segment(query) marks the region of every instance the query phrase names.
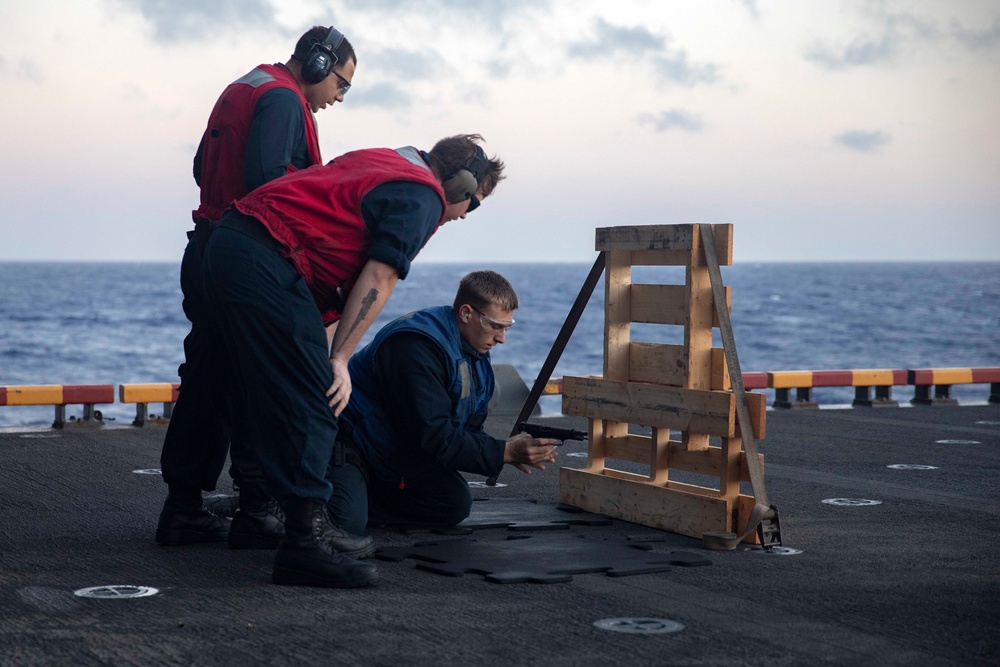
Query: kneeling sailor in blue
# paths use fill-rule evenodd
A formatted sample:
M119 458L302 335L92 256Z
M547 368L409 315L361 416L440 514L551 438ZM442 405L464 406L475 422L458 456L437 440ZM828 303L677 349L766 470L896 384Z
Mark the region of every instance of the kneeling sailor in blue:
M496 476L506 462L529 474L531 468L544 469L544 463L554 461L557 441L520 434L504 440L492 437L482 429L494 389L494 376L490 361L490 349L506 340L519 301L509 281L493 271L476 271L462 278L453 304L416 311L387 324L367 346L352 356L349 366L353 387L350 403L343 413L337 453L327 475L334 487L328 504L337 523L353 533L361 533L367 525L453 526L469 516L472 500L464 473Z

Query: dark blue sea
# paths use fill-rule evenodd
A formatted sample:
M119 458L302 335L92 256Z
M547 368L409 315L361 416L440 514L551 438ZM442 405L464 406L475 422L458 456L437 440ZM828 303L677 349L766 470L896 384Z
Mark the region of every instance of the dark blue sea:
M723 268L724 282L732 287L732 319L742 371L1000 366L1000 262L983 263L747 263ZM176 263L0 263L0 386L31 384L81 384L177 381L176 369L182 360L182 341L189 327L182 311ZM530 387L590 269L590 264L423 264L416 261L408 279L400 283L380 319L382 323L411 310L451 302L460 277L470 270L489 268L504 274L518 291L521 305L506 344L495 349L493 363L513 364ZM602 373L603 283L597 288L553 376ZM50 424L54 413L51 407L0 407L0 426ZM632 325L632 340L681 343L680 327ZM683 269L645 267L633 269L633 282L683 283ZM987 384L953 388L953 395L963 403L984 402L990 393ZM853 389L825 388L813 392L823 405L851 402ZM100 407L105 416L128 424L134 416L134 407L117 404ZM559 397L543 397L543 413L559 412ZM897 386L893 395L902 402L912 397L912 389ZM79 414L79 408L68 408L68 414Z

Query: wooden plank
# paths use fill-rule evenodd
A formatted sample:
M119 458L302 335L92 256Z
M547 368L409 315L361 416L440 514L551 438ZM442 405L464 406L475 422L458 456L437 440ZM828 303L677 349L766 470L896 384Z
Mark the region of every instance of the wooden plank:
M637 463L650 463L650 453L653 447L652 437L632 434L626 434L621 436L609 437L605 439L605 457Z
M594 471L600 471L605 468L606 448L606 441L605 432L606 422L599 420L590 419L588 427L588 469Z
M695 250L691 262L686 269L686 285L687 299L684 344L687 349L688 361L684 386L689 389L711 390L711 373L712 326L715 319L715 306L712 292L711 277L702 252L697 227L695 233Z
M689 253L694 247L693 237L695 225L691 224L674 225L620 226L595 229L595 250L600 251L612 251L621 250L642 252L633 263L637 265L660 265L663 259L662 265L686 265L690 257ZM712 227L719 264L723 266L731 266L733 259L733 224L714 224ZM648 251L654 251L669 251L660 255Z
M651 438L652 444L651 453L651 465L650 482L654 484L664 484L668 482L669 476L670 452L670 429L666 428L653 428Z
M635 322L683 326L687 324L688 289L681 285L636 283L631 286L631 321ZM714 306L711 302L711 327L718 328L719 324ZM726 286L727 307L731 310L731 289Z
M705 391L669 387L647 383L610 381L601 378L566 376L564 380L562 409L565 414L664 428L729 437L735 435L735 406L733 394L727 392Z
M727 499L734 500L738 497L740 489L740 463L743 458L741 450L741 440L737 438L722 438L720 450L719 483L720 495Z
M627 380L629 369L629 348L631 309L631 275L630 252L611 252L606 255L604 357L603 377L615 380Z
M678 387L682 386L684 378L683 369L687 364L686 350L682 345L649 343L634 341L630 343L629 366L629 380L639 382L645 382Z
M694 226L690 224L677 225L616 226L596 229L595 250L600 251L678 250L692 250L693 244Z
M732 503L726 500L625 479L618 479L590 471L561 468L560 473L560 502L592 512L659 529L699 538L707 531L732 531Z
M632 258L631 262L633 266L685 266L691 261L691 249L672 250L666 249L659 250L638 250L632 251Z
M669 464L657 464L657 469L668 468L674 470L694 473L712 477L720 477L723 452L721 447L711 446L707 450L695 451L687 451L681 442L668 440L666 444L666 459ZM608 458L647 464L651 452L655 449L659 454L660 448L654 446L653 437L634 434L607 439L605 452ZM746 482L750 480L745 454L738 449L740 442L738 436L732 440L737 444L738 460L736 467L739 481ZM760 453L759 458L762 466L765 458ZM662 433L669 430L661 428Z
M643 284L632 284L631 289L631 321L635 322L672 325L686 325L687 289L681 285Z

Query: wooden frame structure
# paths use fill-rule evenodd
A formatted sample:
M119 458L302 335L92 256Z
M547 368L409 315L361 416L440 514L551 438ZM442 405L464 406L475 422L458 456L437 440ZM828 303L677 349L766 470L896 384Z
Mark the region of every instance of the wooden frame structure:
M718 327L710 274L700 237L701 229L711 229L719 265L732 265L732 225L700 225L690 224L598 228L595 249L606 254L604 354L603 377L564 377L562 413L589 418L589 447L587 468L560 470L560 502L597 513L698 538L707 532L744 532L755 498L740 493L740 481L750 481L724 349L711 347L713 327ZM683 326L683 345L630 341L631 322ZM685 266L685 285L632 284L632 266ZM764 438L766 397L758 393L746 393L755 438ZM671 471L684 471L718 479L715 487L678 482L672 478ZM608 459L648 465L648 476L608 467ZM629 425L651 428L649 436L630 433ZM670 440L670 429L682 432L680 440ZM743 541L757 543L757 535L752 533ZM731 301L729 288L724 288L728 308ZM720 440L718 447L709 440L714 436Z

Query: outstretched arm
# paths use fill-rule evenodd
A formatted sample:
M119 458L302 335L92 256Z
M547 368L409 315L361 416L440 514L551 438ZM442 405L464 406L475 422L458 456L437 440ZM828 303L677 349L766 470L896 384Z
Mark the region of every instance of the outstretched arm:
M339 416L348 403L351 391L351 383L347 368L348 361L364 335L378 316L392 292L398 280L396 268L373 259L369 259L363 268L346 302L342 316L334 334L331 347L330 362L334 380L326 395L335 415Z

